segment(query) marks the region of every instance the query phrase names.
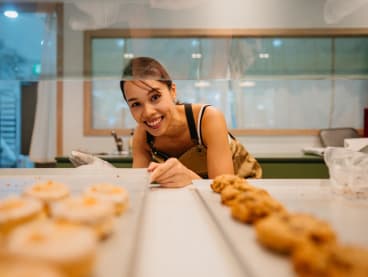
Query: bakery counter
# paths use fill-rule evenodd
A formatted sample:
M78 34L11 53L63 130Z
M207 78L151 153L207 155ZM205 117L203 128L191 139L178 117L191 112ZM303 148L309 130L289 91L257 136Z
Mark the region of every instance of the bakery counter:
M282 277L295 276L289 259L285 256L275 255L259 245L252 225L240 223L232 218L228 207L221 204L220 195L212 191L210 187L211 180L199 180L184 188L176 189L166 189L148 184L148 176L145 169L74 169L8 169L0 170L0 197L20 192L24 186L40 180L54 180L69 184L73 193L77 193L87 184L99 182L110 182L126 187L131 197L130 208L118 219L115 234L100 243L94 276L128 277L210 276L214 277L227 276L269 276ZM253 179L248 181L255 186L265 189L291 212L307 212L330 223L337 234L340 242L368 247L368 222L363 218L368 218L368 205L366 199L350 198L333 194L329 180L317 179Z
M307 155L300 153L263 153L254 155L261 165L263 170L263 178L269 179L270 178L321 178L329 178L328 169L324 162L323 158L319 156ZM120 168L131 168L132 164L132 157L124 155L100 155L99 157ZM61 168L68 168L73 167L68 157L63 156L55 157L56 163L56 167Z

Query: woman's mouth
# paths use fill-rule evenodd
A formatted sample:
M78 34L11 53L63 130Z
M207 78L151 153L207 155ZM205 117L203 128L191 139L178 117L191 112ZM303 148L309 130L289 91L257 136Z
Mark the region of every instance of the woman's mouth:
M163 117L160 117L149 121L145 121L146 125L151 128L153 129L157 129L159 128L162 121Z

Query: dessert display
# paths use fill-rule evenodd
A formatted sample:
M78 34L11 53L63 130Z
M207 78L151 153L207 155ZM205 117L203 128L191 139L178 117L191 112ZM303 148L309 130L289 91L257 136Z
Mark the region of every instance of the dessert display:
M15 190L16 194L0 199L0 276L26 277L84 277L101 276L99 269L103 263L107 263L104 258L100 259L101 252L111 251L112 246L122 247L122 242L127 243L126 241L119 238L116 246L107 241L114 233L115 228L120 225L116 224L119 219L114 215L121 214L127 208L129 200L128 192L120 186L105 183L87 187L89 184L77 183L72 196L70 191L71 185L51 180L37 182L29 186L21 183L13 187L11 183L7 181L4 186L6 196L9 188ZM130 254L120 248L116 260L120 257L121 252L125 256Z
M45 205L46 212L48 212L49 207L50 203L66 198L70 194L69 189L66 185L49 180L50 181L39 183L34 184L25 189L24 194L24 195L38 199L42 201Z
M283 254L291 258L296 275L304 277L309 276L318 277L352 276L359 277L368 276L368 250L363 248L349 245L343 245L339 242L335 232L328 222L319 219L310 214L295 212L291 213L284 208L282 204L275 199L265 190L260 189L248 184L246 180L242 181L238 176L222 175L215 178L211 183L211 187L214 192L221 193L221 203L230 207L232 217L238 221L249 224L255 227L257 241L266 249L279 254Z
M335 243L336 239L336 234L328 223L308 214L298 213L289 214L283 213L285 214L274 214L257 223L255 227L258 240L264 246L275 251L283 253L290 253L301 245L305 243L320 245L332 243Z
M50 210L51 217L60 221L89 226L94 230L99 238L105 238L113 232L114 222L115 219L114 214L114 207L111 202L104 201L97 198L86 196L75 196L53 203Z
M77 225L68 224L47 220L43 220L23 225L14 230L9 236L5 247L8 255L17 259L23 260L23 259L32 261L55 267L67 276L77 277L88 276L92 273L96 253L97 241L95 233L89 228Z
M44 215L42 203L35 199L17 196L11 196L0 200L0 235L4 236L11 232L15 228L20 225L33 220L41 218Z
M115 214L118 215L122 214L127 208L129 204L129 199L127 191L123 187L111 184L105 183L92 185L85 190L85 195L89 197L93 197L97 199L110 202L114 205L115 209Z

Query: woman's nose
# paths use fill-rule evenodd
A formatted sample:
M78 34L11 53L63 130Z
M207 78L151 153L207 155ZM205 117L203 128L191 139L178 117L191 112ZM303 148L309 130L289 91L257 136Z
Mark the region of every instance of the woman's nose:
M152 105L148 103L149 104L146 104L144 105L143 114L145 117L149 117L150 115L154 114L154 110L155 111L153 106Z

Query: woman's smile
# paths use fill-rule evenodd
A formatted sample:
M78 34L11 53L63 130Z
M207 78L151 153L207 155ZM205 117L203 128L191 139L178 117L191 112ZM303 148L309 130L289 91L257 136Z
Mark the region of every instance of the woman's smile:
M153 129L157 129L159 128L164 117L162 116L154 119L148 120L145 121L145 122L147 126Z

